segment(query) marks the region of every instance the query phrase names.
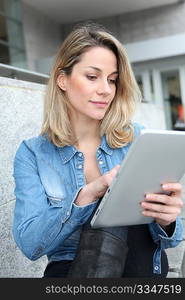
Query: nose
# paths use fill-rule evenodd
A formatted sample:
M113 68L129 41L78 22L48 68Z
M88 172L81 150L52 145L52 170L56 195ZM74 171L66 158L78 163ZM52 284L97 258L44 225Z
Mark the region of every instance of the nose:
M98 85L97 93L101 95L107 95L111 94L112 90L110 85L109 84L107 80L101 80L101 82L99 82L99 87Z

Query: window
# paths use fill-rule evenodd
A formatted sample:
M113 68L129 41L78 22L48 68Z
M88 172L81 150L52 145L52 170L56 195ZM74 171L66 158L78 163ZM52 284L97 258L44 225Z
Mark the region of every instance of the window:
M21 16L21 5L20 0L0 0L0 63L9 64L13 66L25 68L26 66L26 61L24 45L23 32Z
M145 102L144 99L143 84L142 76L140 75L136 75L135 78L136 76L136 80L140 90L142 98L142 102Z

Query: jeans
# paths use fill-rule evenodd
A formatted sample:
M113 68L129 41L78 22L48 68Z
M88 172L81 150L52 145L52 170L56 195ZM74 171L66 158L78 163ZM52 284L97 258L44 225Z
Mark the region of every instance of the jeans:
M97 229L97 230L101 230L109 233L120 239L125 242L127 242L128 230L128 226L117 226L115 227L102 227ZM92 229L91 224L90 226L90 222L92 217L92 215L89 220L84 224L82 230L85 230Z
M156 248L156 243L152 240L147 224L143 224L145 225L140 225L128 226L127 237L127 244L129 248L124 272L122 277L131 278L135 277L140 278L144 277L147 278L166 278L168 271L168 261L167 256L164 250L162 251L161 256L161 274L154 274L152 270L153 270L153 254ZM58 277L65 278L70 267L71 261L67 261L61 261L51 262L48 264L44 273L44 277ZM116 233L119 238L124 236L122 229L123 228L117 230L114 228L102 228L102 230L109 230L109 232L113 234ZM126 231L125 234L126 237Z
M70 267L72 261L70 260L66 260L62 261L54 261L49 263L46 268L44 273L44 277L59 277L64 278L66 277ZM128 231L128 227L126 226L124 226L119 227L104 227L97 230L108 232L113 235L125 242L126 242L127 238ZM90 222L88 222L83 226L82 230L86 231L90 229L91 229L91 227Z

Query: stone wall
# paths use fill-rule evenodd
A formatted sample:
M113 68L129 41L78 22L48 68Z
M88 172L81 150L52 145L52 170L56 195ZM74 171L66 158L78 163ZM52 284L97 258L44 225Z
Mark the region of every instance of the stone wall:
M31 261L24 256L17 247L12 236L12 214L15 202L14 189L14 184L12 174L12 165L15 153L18 146L22 140L38 134L40 129L42 113L42 100L44 92L44 86L39 84L15 80L16 79L0 78L0 161L0 240L0 277L38 277L42 276L43 269L46 263L46 258L44 257L35 262Z

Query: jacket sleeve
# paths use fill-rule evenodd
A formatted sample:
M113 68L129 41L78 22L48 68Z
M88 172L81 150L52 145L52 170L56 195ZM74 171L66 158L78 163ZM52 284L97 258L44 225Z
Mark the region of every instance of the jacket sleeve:
M149 225L149 229L152 237L155 243L159 245L162 248L160 249L165 249L175 247L183 240L183 225L182 221L180 217L177 217L174 225L174 230L171 236L168 236L166 232L164 231L160 225L155 222L150 223Z
M98 201L92 203L84 206L76 206L74 202L81 188L73 191L70 201L67 201L68 205L64 200L51 205L44 188L40 179L34 152L29 148L27 144L23 141L17 151L14 161L14 170L13 174L15 183L15 194L16 198L13 221L13 235L16 243L23 253L31 260L35 260L53 250L59 245L85 222L86 222L96 207Z

